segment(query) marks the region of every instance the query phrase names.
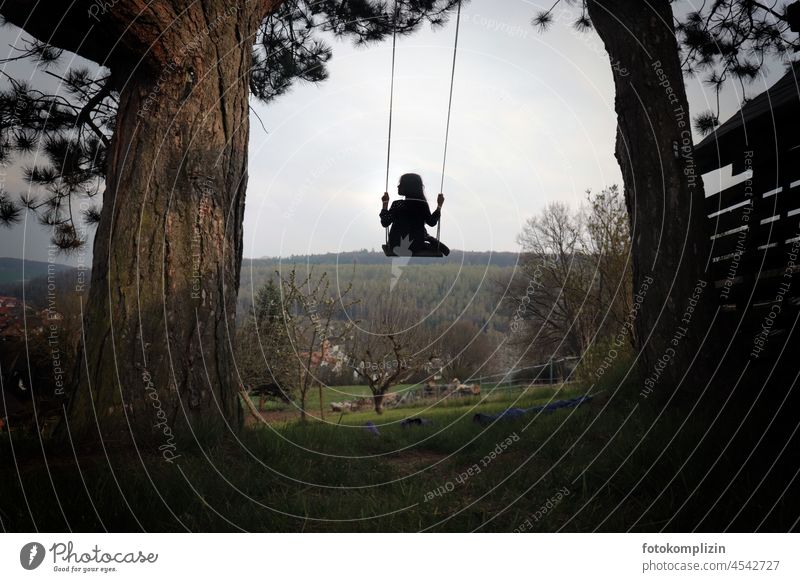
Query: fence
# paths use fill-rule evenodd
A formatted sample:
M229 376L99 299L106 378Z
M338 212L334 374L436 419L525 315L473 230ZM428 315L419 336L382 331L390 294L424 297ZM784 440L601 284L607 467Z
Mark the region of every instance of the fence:
M557 359L551 359L544 363L511 370L500 374L488 375L477 377L470 377L465 383L475 382L481 384L492 384L497 387L508 385L514 387L535 384L550 384L567 382L574 371L576 363L580 358L576 356L570 356Z

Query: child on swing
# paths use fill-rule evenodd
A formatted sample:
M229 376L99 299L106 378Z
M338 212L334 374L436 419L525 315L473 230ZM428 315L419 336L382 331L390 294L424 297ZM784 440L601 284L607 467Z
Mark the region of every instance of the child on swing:
M445 197L440 193L437 198L437 209L431 214L424 192L424 187L421 177L417 174L409 173L401 176L398 186L398 194L406 199L393 202L391 208L388 207L389 196L386 192L382 198L382 209L380 213L381 225L386 228L390 226L388 246L395 254L399 249L408 248L412 253L440 251L444 256L449 255L451 249L428 234L425 225L436 226L440 220L441 210Z

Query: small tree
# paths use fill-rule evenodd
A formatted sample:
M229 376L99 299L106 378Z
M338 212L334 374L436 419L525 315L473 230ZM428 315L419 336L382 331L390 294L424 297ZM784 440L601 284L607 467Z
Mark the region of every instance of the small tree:
M291 400L292 390L290 357L292 352L281 306L281 291L271 279L258 289L253 303L252 310L239 329L237 335L237 369L244 389L247 394L256 394L260 397L258 410L263 408L264 399L268 396L273 395L285 400Z
M375 413L382 414L384 400L391 387L405 382L427 367L434 356L430 335L424 327L424 323L412 307L414 301L413 297L392 296L380 300L376 307L371 329L359 329L354 335L350 351L353 370L367 383L373 396Z
M298 279L296 269L292 268L287 276L280 276L282 316L291 351L286 360L289 370L290 381L299 397L301 420L305 422L307 414L307 398L310 391L315 386L319 388L320 417L324 416L323 407L323 392L324 383L320 380L319 369L330 359L331 338L337 335L346 337L354 324L353 320L336 321L336 317L340 312L348 309L356 301L349 301L348 297L352 289L352 282L340 293L338 298L331 295L329 278L326 272L317 277L312 271L302 280Z

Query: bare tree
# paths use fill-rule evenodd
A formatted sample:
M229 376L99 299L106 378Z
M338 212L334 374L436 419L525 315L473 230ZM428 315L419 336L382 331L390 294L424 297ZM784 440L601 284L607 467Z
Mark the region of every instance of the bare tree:
M368 328L360 328L354 335L350 351L352 368L368 385L373 396L374 408L377 414L382 414L385 397L391 387L405 382L427 367L435 356L430 333L425 326L423 319L413 306L415 298L393 294L380 300L372 320Z
M356 302L348 298L353 288L351 283L335 297L331 293L330 280L326 272L316 277L312 270L304 279L298 279L296 269L292 268L288 275L280 277L282 314L285 330L292 352L287 358L289 369L290 382L298 395L302 422L307 418L307 400L310 390L316 386L319 390L320 416L324 416L323 405L323 383L320 379L320 370L330 358L332 345L330 341L333 336L346 337L355 322L347 319L337 321L336 316Z
M553 356L554 352L566 355L581 355L598 338L610 332L624 321L630 309L631 298L630 243L626 209L618 186L611 186L596 194L587 191L587 205L574 212L562 203L549 204L540 215L528 220L518 238L524 252L520 275L515 278L506 302L511 306L511 328L522 340L516 343L524 345L533 359Z
M518 238L524 254L520 276L516 279L509 297L513 310L511 327L514 332L521 330L520 321L526 321L524 343L535 350L557 351L572 354L582 353L591 340L591 317L584 305L593 274L590 262L582 252L585 244L585 222L582 212L574 213L564 203L550 203L540 215L528 220Z

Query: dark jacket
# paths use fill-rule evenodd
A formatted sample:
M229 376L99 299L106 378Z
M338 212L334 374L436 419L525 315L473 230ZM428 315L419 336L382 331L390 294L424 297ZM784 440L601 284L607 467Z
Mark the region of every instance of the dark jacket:
M403 247L402 239L407 238L409 242L408 248L417 247L424 243L428 235L424 225L436 226L440 218L440 212L439 208L431 214L427 201L407 198L393 202L390 208L386 210L381 210L380 216L382 227L391 227L389 234L389 244L390 248Z

